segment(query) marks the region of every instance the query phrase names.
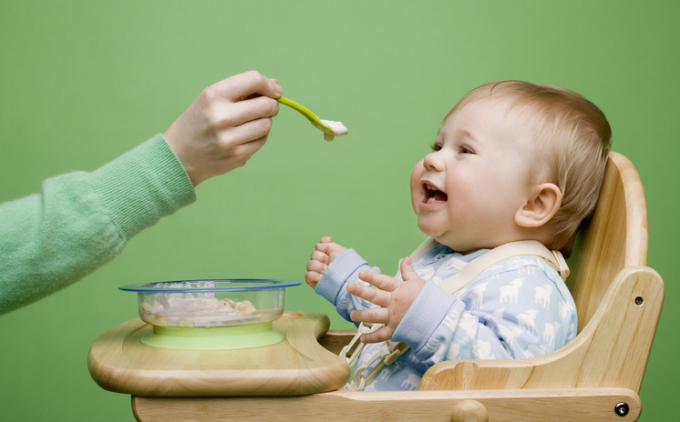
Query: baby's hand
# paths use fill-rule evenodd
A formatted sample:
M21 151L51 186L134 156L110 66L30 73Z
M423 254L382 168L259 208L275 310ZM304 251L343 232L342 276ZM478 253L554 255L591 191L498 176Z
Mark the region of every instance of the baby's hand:
M324 236L315 246L315 251L311 254L311 258L306 267L308 271L305 276L306 283L311 287L315 289L323 273L326 269L338 256L344 252L347 248L332 242L332 238L328 236Z
M390 339L406 313L425 284L424 280L418 276L412 265L411 260L408 256L402 260L400 267L403 282L388 276L367 271L363 271L359 274L359 278L378 288L377 289L350 282L347 286L348 292L381 307L373 308L352 312L350 316L353 321L383 324L386 325L371 333L362 335L361 339L362 343L376 343Z

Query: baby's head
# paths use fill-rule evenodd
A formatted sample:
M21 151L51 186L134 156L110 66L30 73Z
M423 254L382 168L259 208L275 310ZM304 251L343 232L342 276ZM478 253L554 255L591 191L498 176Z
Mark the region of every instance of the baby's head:
M578 94L560 87L517 81L498 81L485 84L468 93L448 114L429 154L414 168L411 178L412 201L420 230L460 253L494 247L517 240L539 240L548 247L569 255L575 233L584 219L592 213L597 201L609 149L611 129L603 113L593 104Z

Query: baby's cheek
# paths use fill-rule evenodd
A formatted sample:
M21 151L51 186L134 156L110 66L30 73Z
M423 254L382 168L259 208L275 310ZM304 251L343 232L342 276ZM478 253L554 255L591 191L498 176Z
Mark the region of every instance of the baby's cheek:
M489 192L485 192L475 185L463 183L460 183L449 190L448 205L454 219L463 221L472 222L476 221L484 215L487 208L493 206L493 200L489 203L484 199L489 197Z

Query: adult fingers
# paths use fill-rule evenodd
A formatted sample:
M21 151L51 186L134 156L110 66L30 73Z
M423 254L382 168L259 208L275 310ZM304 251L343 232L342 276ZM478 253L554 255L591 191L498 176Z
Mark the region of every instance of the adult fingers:
M382 274L379 274L368 271L363 271L359 273L359 279L368 283L382 290L389 292L396 290L399 286L400 282L393 278Z
M279 84L268 78L256 71L251 71L233 76L218 82L205 89L206 95L211 99L224 98L236 102L242 97L246 97L255 93L267 96L273 98L277 98L281 96L282 90Z
M225 155L224 159L228 162L233 162L238 163L237 167L244 166L249 159L267 142L268 135L265 136L252 141L247 142L241 145L231 148L225 144Z
M406 257L401 261L400 266L400 272L403 280L405 281L417 278L420 278L416 272L413 267L412 262L410 257Z
M213 117L211 119L215 127L220 128L224 128L242 125L247 122L263 118L273 117L277 115L279 111L279 105L277 101L268 97L260 96L255 98L235 103L224 104L217 107L212 113Z
M355 296L359 297L372 303L382 307L387 307L390 302L391 298L391 294L379 289L368 287L362 285L357 283L348 283L347 287L347 291L351 294Z
M315 260L325 264L329 264L328 263L329 258L327 254L315 250L311 255L310 258L313 260Z
M385 341L391 339L393 332L391 328L384 326L373 332L365 334L361 336L361 342L366 344L371 343L376 343Z
M385 308L369 308L371 309L360 310L356 310L351 312L350 317L353 321L359 322L376 323L386 324L388 320L388 310Z
M272 118L261 118L239 125L241 126L230 127L219 131L220 142L225 146L232 147L254 141L258 141L262 144L264 144L264 140L262 138L267 136L272 126ZM256 144L252 144L251 149Z
M309 271L313 271L317 272L321 274L322 273L326 270L327 266L327 265L315 260L310 260L307 264L306 269Z

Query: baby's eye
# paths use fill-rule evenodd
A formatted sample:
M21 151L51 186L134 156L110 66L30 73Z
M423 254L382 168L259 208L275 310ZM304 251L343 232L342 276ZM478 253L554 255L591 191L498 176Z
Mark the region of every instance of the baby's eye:
M431 150L434 151L440 151L442 149L442 145L439 143L436 142L431 145Z
M472 150L465 146L461 146L460 148L459 146L459 152L462 154L472 154L474 153Z

